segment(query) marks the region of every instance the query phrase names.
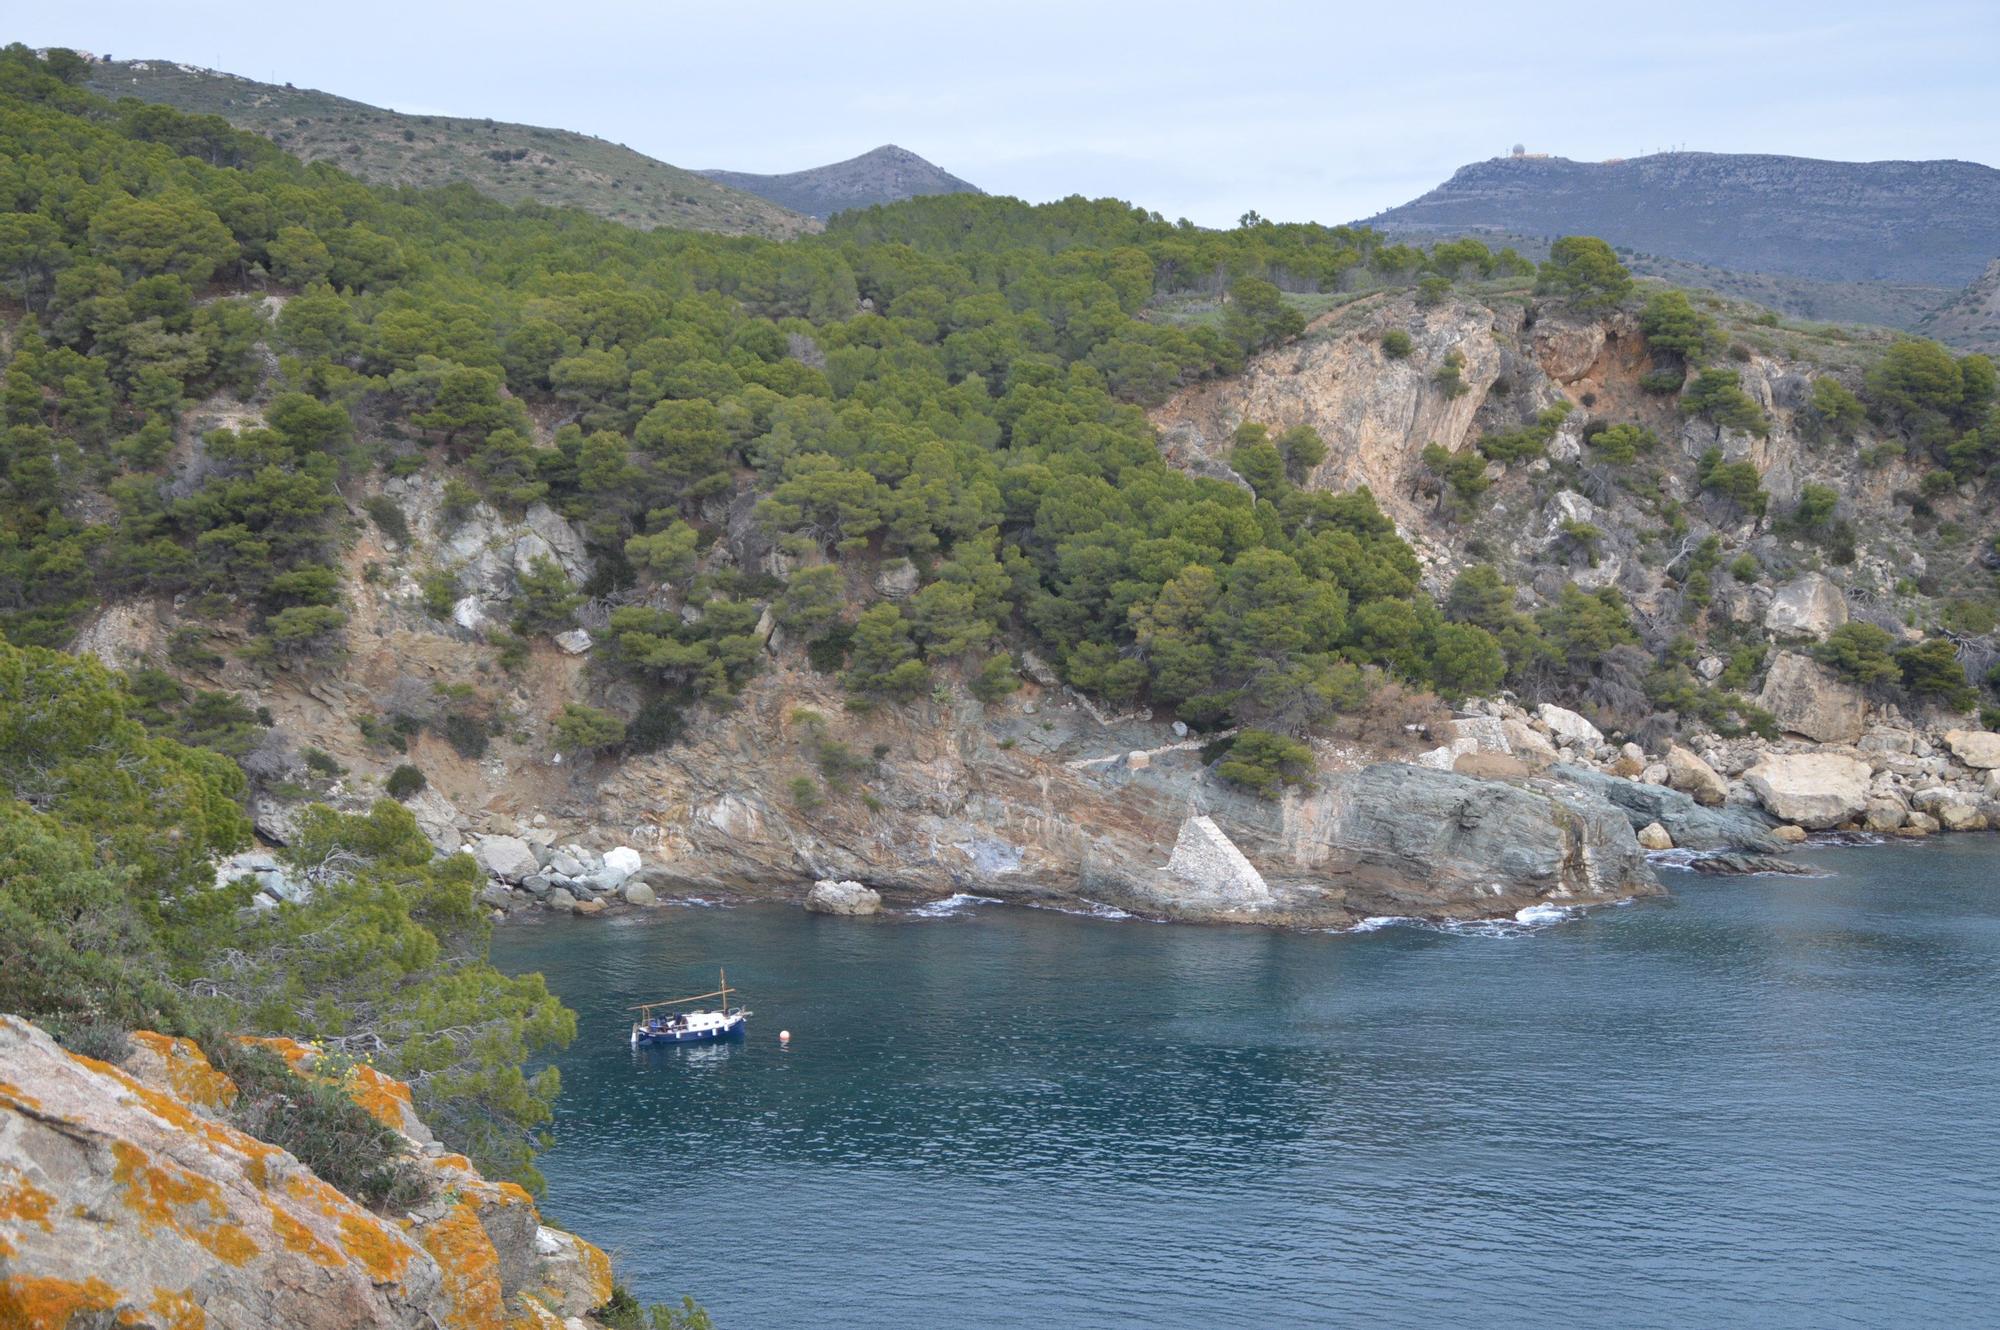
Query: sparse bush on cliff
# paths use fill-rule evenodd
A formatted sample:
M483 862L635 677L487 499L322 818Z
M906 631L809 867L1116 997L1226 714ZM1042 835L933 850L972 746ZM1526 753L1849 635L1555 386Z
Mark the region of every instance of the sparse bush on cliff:
M1407 358L1413 350L1413 342L1409 334L1401 329L1391 328L1381 335L1380 344L1385 356L1391 360L1402 360Z
M1632 288L1631 274L1619 261L1610 246L1600 239L1586 236L1565 236L1553 243L1548 260L1540 264L1536 293L1558 297L1583 313L1601 313L1614 309L1630 295Z
M1274 798L1284 787L1304 784L1309 778L1314 765L1311 747L1299 741L1263 730L1245 730L1237 735L1215 772L1221 779L1265 798Z
M406 762L395 767L385 781L385 791L392 799L405 800L424 790L428 782L422 771Z

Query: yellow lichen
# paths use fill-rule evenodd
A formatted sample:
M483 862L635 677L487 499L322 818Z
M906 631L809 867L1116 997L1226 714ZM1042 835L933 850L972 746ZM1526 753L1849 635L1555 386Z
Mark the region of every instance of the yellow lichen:
M239 1093L238 1088L229 1076L213 1067L200 1047L188 1039L171 1037L150 1031L134 1031L131 1036L134 1041L158 1054L164 1064L170 1086L181 1098L201 1107L213 1109L225 1108L234 1103Z
M270 1210L273 1228L286 1250L303 1255L324 1268L339 1268L346 1263L341 1253L311 1231L307 1226L273 1202L267 1201Z
M10 1107L32 1110L41 1109L41 1100L28 1094L12 1083L0 1080L0 1104Z
M460 1200L441 1218L424 1227L419 1236L423 1246L437 1264L443 1276L443 1289L450 1305L445 1318L447 1325L472 1330L498 1324L504 1314L497 1252L479 1218L477 1206L469 1200Z
M379 1283L397 1282L403 1277L414 1251L406 1238L390 1229L381 1221L365 1214L348 1213L341 1216L339 1226L344 1250Z
M54 1210L54 1197L14 1170L9 1169L15 1180L10 1182L0 1181L0 1224L10 1224L23 1229L32 1224L38 1226L43 1232L52 1234L54 1229L49 1217ZM0 1235L0 1257L11 1256L16 1248L5 1235Z
M204 1309L192 1299L191 1290L177 1291L156 1287L150 1309L153 1314L153 1323L160 1330L206 1330L207 1323Z
M12 1330L62 1330L76 1313L114 1310L121 1301L117 1290L96 1276L80 1281L11 1274L0 1285L0 1327Z
M116 1162L112 1178L125 1188L125 1202L138 1216L144 1233L164 1228L198 1243L228 1265L241 1266L259 1251L243 1228L227 1219L228 1210L217 1183L169 1163L154 1163L143 1149L127 1141L113 1141L112 1149ZM209 1211L206 1217L181 1213L199 1207Z
M401 1130L405 1127L412 1104L412 1094L408 1086L366 1065L354 1067L354 1074L347 1087L350 1095L357 1104L385 1125Z
M611 1263L607 1254L590 1242L577 1238L585 1271L590 1281L591 1302L594 1307L609 1301L613 1288L613 1276Z

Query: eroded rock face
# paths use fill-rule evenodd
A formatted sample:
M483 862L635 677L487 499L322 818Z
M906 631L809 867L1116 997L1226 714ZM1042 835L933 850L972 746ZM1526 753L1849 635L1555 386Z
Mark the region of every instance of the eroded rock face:
M1764 617L1764 627L1769 632L1820 638L1848 621L1849 616L1844 596L1839 587L1821 573L1809 572L1777 589Z
M1181 907L1194 906L1225 910L1261 907L1271 902L1274 894L1259 872L1209 816L1189 817L1182 825L1170 859L1162 872L1173 884L1166 889Z
M1835 753L1769 754L1744 774L1744 779L1768 811L1781 820L1812 830L1834 828L1863 814L1868 807L1870 767L1858 759Z
M1690 794L1669 788L1621 779L1587 767L1565 765L1555 768L1552 774L1600 797L1623 811L1634 831L1654 823L1665 829L1677 848L1707 851L1743 850L1766 851L1776 848L1767 822L1753 810L1739 807L1710 807L1699 804Z
M1824 743L1852 744L1862 737L1866 724L1866 701L1861 692L1806 655L1782 651L1773 657L1756 703L1772 713L1784 730Z
M240 1132L221 1119L237 1088L188 1042L140 1032L128 1070L68 1053L27 1021L0 1015L0 1325L40 1327L102 1323L170 1330L284 1327L308 1329L558 1326L604 1302L611 1290L611 1267L601 1251L567 1234L555 1234L559 1255L543 1255L540 1219L528 1194L512 1184L487 1182L460 1155L416 1156L428 1194L405 1214L378 1216L323 1182L289 1153ZM369 1071L351 1084L358 1103L399 1131L413 1126L408 1087ZM272 1040L289 1062L311 1075L309 1049Z

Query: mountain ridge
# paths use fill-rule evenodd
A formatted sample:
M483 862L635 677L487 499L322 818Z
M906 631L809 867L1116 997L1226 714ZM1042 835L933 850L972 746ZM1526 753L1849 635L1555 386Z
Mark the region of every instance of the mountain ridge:
M823 220L837 212L928 195L985 192L899 145L885 144L850 159L789 173L761 174L714 168L697 172L705 178L760 197L787 208Z
M573 207L640 229L672 227L782 238L818 229L814 221L761 198L606 140L568 130L470 117L402 113L322 91L260 81L176 61L144 59L129 61L93 61L87 86L104 96L163 104L187 113L217 115L237 128L260 134L304 161L325 160L374 183L431 187L462 181L508 204L530 202Z

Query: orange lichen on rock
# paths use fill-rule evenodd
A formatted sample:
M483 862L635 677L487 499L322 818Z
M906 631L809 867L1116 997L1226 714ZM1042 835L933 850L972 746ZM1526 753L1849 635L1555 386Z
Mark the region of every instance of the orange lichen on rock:
M199 1107L211 1109L225 1108L233 1104L238 1096L238 1088L231 1078L211 1065L202 1049L190 1039L172 1037L150 1031L134 1031L131 1036L134 1042L158 1055L164 1065L169 1085L182 1098Z
M302 1254L321 1267L335 1270L346 1263L342 1253L316 1235L304 1224L274 1202L267 1201L270 1210L272 1225L285 1250Z
M141 1148L126 1141L113 1141L112 1150L116 1163L112 1178L125 1188L126 1204L139 1216L142 1232L164 1227L197 1242L229 1266L241 1266L259 1251L242 1226L229 1221L227 1205L216 1182L167 1163L154 1163ZM198 1208L208 1211L207 1216L184 1216L181 1212Z
M18 1086L6 1081L0 1081L0 1105L37 1111L41 1106L41 1101L21 1090Z
M45 1233L54 1234L54 1227L49 1217L54 1211L55 1197L12 1169L13 1181L0 1180L0 1225L11 1225L24 1229L29 1225L36 1225ZM15 1248L4 1232L0 1232L0 1258L12 1255Z
M245 1045L265 1048L277 1054L290 1066L295 1069L316 1055L315 1050L295 1040L279 1036L237 1036L237 1041Z
M448 1326L473 1330L499 1324L504 1313L503 1294L498 1254L480 1220L476 1203L461 1199L441 1218L422 1228L419 1239L442 1273L445 1294L451 1304L444 1320Z
M389 1283L401 1280L415 1251L407 1238L373 1216L348 1212L340 1217L339 1226L344 1251L378 1283Z
M178 1292L163 1288L156 1288L149 1309L152 1313L151 1323L160 1330L206 1330L207 1318L204 1309L191 1298L191 1290Z
M385 1125L400 1131L404 1130L413 1111L411 1090L407 1085L364 1064L356 1066L347 1087L350 1097L361 1107Z
M602 1305L610 1300L613 1289L613 1273L610 1259L604 1251L588 1241L577 1238L585 1268L593 1293L593 1306Z
M76 1313L114 1310L121 1303L117 1290L96 1276L80 1281L15 1274L0 1282L0 1325L10 1330L62 1330Z

